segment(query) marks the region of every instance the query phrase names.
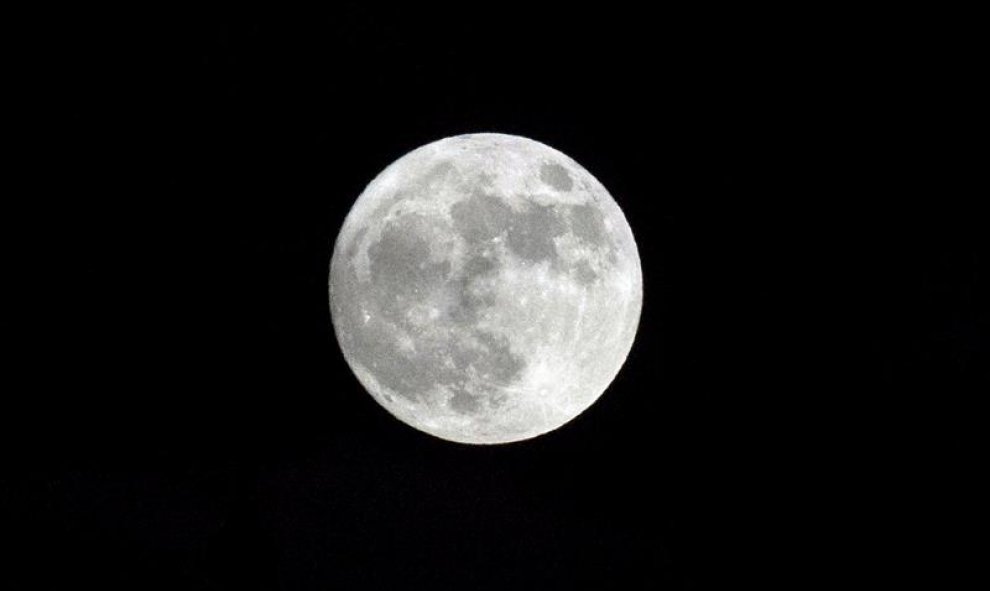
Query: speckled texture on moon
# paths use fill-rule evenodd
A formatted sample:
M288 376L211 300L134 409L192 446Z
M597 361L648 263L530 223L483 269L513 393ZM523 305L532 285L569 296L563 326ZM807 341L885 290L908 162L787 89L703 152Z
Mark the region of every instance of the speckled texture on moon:
M415 428L447 440L478 444L511 442L531 438L557 428L584 411L605 391L626 359L635 336L642 304L642 280L639 256L629 225L615 201L593 176L566 155L531 139L499 134L475 134L447 138L416 149L390 165L369 184L348 215L336 241L330 272L330 302L335 333L347 362L363 386L393 415Z

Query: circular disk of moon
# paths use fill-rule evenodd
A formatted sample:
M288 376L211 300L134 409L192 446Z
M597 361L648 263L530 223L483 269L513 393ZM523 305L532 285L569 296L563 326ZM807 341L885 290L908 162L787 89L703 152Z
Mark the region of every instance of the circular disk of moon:
M629 224L610 194L588 171L559 151L524 137L486 133L446 138L418 148L393 162L369 184L350 210L335 243L329 281L331 314L335 333L345 359L359 381L381 406L410 426L445 440L475 444L507 443L532 438L562 426L593 404L612 382L629 353L638 325L642 302L642 277L639 255Z

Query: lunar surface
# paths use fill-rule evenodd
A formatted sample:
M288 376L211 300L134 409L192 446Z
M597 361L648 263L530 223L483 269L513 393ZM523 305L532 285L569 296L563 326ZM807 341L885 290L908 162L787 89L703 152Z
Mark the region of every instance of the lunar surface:
M345 359L362 385L389 412L412 427L446 440L475 444L507 443L531 438L560 427L588 408L608 387L626 359L637 331L642 301L642 275L636 243L624 215L609 193L591 174L563 153L533 140L499 133L455 136L420 147L391 164L370 183L351 209L336 240L330 271L330 302L334 329Z

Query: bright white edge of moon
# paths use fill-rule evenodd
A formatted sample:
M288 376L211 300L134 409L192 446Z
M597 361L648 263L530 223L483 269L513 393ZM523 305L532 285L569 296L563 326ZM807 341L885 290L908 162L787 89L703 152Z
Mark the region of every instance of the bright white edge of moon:
M639 255L629 224L610 194L589 172L561 152L528 138L485 132L452 137L425 145L396 160L370 183L351 208L336 241L330 269L330 302L334 330L346 360L363 387L389 412L412 427L449 441L476 444L506 443L532 438L560 427L592 405L611 383L631 350L642 306L642 277Z

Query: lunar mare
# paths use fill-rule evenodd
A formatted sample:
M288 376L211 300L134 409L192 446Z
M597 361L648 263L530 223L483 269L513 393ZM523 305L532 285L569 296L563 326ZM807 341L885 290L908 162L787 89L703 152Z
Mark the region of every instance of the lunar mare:
M642 277L637 247L625 217L605 188L586 170L559 151L527 138L498 134L474 134L447 138L418 148L391 164L370 183L352 207L336 240L330 271L330 303L334 329L345 359L362 385L383 407L408 425L443 439L472 444L504 443L531 438L560 427L588 408L609 386L627 357L637 330L642 302Z

